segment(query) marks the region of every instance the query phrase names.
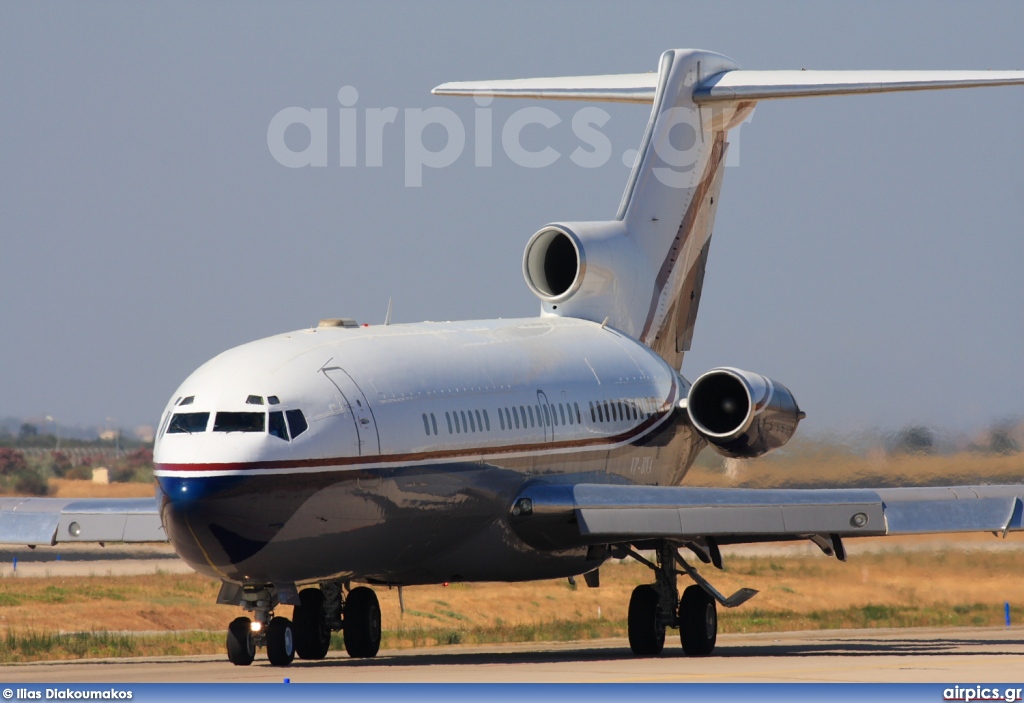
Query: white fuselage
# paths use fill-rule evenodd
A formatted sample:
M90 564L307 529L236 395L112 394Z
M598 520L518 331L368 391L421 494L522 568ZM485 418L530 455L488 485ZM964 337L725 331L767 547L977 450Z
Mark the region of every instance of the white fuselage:
M171 540L197 569L235 580L307 580L341 574L397 582L500 577L484 560L435 572L426 563L432 554L458 552L458 540L471 540L499 522L495 543L509 541L505 523L509 501L525 482L551 476L586 475L589 481L671 485L680 481L701 442L679 428L677 402L686 395L687 383L650 349L608 327L577 319L546 317L533 319L305 329L246 344L219 355L195 371L174 394L162 418L155 449L156 474L165 498L165 520ZM364 558L368 542L381 550L397 541L418 548L404 551L416 561L380 559L371 567ZM347 549L355 531L359 531L359 549ZM576 563L561 570L579 571Z

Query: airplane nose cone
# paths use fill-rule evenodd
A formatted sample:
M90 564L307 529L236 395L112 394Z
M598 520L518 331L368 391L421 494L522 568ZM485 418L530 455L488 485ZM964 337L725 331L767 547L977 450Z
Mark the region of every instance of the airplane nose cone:
M257 520L259 509L240 487L240 479L233 477L210 477L196 478L160 477L158 481L162 494L161 507L167 535L178 554L197 571L220 578L238 578L239 565L257 554L269 541L276 530L268 530L265 523L261 525Z

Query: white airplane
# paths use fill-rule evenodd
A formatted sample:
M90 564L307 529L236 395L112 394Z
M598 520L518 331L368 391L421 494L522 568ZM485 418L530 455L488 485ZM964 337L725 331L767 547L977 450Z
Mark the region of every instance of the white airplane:
M724 597L679 552L685 548L703 563L721 568L721 544L804 539L845 560L844 538L870 535L1021 530L1024 486L808 490L709 489L679 486L699 451L707 445L729 457L755 457L787 443L804 416L787 387L756 373L719 367L690 382L679 374L682 358L690 346L723 174L728 131L745 119L758 101L799 97L1024 84L1024 71L747 71L717 53L676 49L662 54L658 73L443 84L435 94L653 103L651 116L616 217L610 221L549 223L527 242L523 263L525 282L542 303L539 318L366 326L339 319L235 347L207 362L184 381L163 411L155 447L157 501L6 499L0 502L0 542L18 544L99 541L170 541L177 553L197 571L223 581L218 601L246 610L227 629L227 654L233 664L249 665L261 645L274 666L326 656L332 631L343 630L346 650L353 657L373 657L380 644L381 612L373 589L351 583L401 586L463 581L520 581L584 575L589 585L599 585L598 569L608 558L631 556L652 568L653 584L636 586L627 609L629 642L637 656L660 654L668 628L677 628L686 654L707 656L716 645L717 606L736 607L757 593L749 588ZM293 620L274 613L281 603L295 605ZM695 582L679 594L680 574Z

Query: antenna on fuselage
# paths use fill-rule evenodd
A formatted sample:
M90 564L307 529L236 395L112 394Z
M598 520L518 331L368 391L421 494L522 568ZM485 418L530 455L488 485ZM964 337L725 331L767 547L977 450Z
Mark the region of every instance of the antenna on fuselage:
M385 319L384 324L385 326L390 325L392 312L392 308L393 298L389 297L389 300Z

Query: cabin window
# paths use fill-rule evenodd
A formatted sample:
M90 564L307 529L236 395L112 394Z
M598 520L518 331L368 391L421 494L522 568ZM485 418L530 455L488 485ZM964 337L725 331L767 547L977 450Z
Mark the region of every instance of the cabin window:
M527 406L528 415L530 424L530 427L535 427L536 425L535 423L534 410L533 406Z
M303 413L300 409L287 410L285 414L290 431L291 438L294 439L305 432L309 428Z
M474 420L474 415L472 410L468 411L469 420L469 424L471 429L474 433L477 431L476 424Z
M636 401L631 401L632 411L634 419L639 419L640 413Z
M609 409L609 405L607 401L603 401L603 405L604 413L606 421L611 421L611 414Z
M422 413L422 418L425 434L429 436L430 434L429 422L426 413Z
M527 415L525 407L521 405L519 409L522 423L522 428L525 429L528 427L527 419Z
M460 426L459 417L459 411L453 411L453 416L455 427L456 433L462 433L462 426ZM466 431L468 431L468 427L465 427ZM464 421L464 414L463 419Z
M551 419L547 404L544 404L543 408L544 424L546 426L551 426ZM538 414L539 417L539 411Z
M474 410L476 417L477 425L482 433L484 431L484 427L480 410Z
M483 416L487 432L491 430L489 417L486 409L484 409L483 412Z
M434 414L430 412L430 417L433 434L436 435L438 434L436 418Z
M590 411L592 422L597 422L594 403L593 401L589 401Z
M515 428L520 430L520 416L514 407L512 410L512 414L514 418L515 422Z
M501 409L499 407L497 415L498 414L501 429L504 430L506 429L505 422L505 418L503 414Z
M597 417L597 421L603 423L604 421L604 417L602 409L600 402L597 402L596 405Z
M619 419L623 420L627 419L622 401L617 401L618 412L619 414Z
M213 432L264 432L266 425L266 414L261 412L218 412L215 417Z
M448 426L449 434L452 434L453 432L452 422L450 414L447 410L445 414L446 416Z
M574 400L573 405L575 409L576 424L582 424L581 414L578 403L577 404Z
M558 407L562 425L564 426L566 423L566 418L564 406L561 402ZM569 416L571 420L571 411Z
M205 432L208 423L210 412L195 412L193 413L177 413L172 416L169 424L166 430L167 434L182 433L192 434L198 432Z
M271 435L287 441L289 438L284 416L283 412L279 411L269 412L268 432Z

